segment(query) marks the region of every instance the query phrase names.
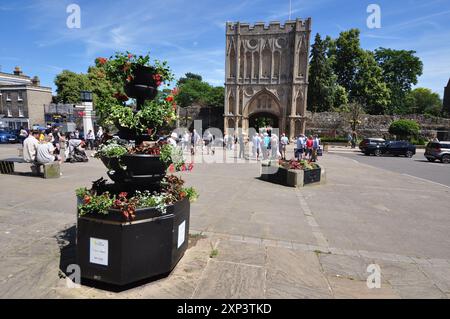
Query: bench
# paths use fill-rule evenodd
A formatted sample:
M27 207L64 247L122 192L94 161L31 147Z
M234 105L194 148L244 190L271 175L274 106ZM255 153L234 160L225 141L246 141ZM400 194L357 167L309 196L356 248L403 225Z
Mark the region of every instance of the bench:
M53 178L59 178L61 174L60 173L60 166L59 162L55 162L51 163L44 164L38 163L31 163L31 172L38 176L41 176L46 179ZM15 170L14 163L27 163L21 158L12 158L8 159L0 160L0 174L14 174ZM41 174L41 166L43 171Z

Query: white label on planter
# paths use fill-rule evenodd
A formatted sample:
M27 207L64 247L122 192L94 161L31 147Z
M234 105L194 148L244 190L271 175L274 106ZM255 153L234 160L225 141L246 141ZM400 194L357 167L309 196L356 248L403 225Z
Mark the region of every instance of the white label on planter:
M178 230L178 244L177 248L178 248L184 243L185 239L185 221L184 221L179 225Z
M107 266L108 264L108 240L104 240L95 238L90 238L90 263L98 264Z

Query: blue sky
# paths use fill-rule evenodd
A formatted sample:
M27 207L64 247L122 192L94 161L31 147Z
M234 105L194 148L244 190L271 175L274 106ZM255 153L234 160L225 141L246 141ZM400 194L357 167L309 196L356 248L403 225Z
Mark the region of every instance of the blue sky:
M118 50L128 50L140 54L150 51L153 58L167 60L178 78L187 72L200 73L210 84L223 85L224 73L225 21L255 22L284 21L288 19L289 0L137 0L94 0L0 0L0 28L1 32L0 63L3 72L11 72L15 65L20 65L26 74L40 76L42 84L54 87L53 79L63 68L84 73L97 56L108 57ZM341 31L356 27L360 29L362 46L366 49L374 49L381 46L397 49L415 50L424 63L424 74L420 77L418 86L428 87L442 95L450 75L450 0L390 0L292 0L292 18L313 17L313 37L315 33L336 37ZM381 6L382 29L368 29L366 25L367 14L366 9L372 2ZM81 29L69 29L66 25L67 16L66 9L71 2L81 6Z

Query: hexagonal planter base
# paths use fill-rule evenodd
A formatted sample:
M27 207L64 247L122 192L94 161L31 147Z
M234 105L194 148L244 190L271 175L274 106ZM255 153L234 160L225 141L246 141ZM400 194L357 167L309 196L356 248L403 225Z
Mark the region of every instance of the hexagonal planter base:
M120 286L128 285L141 280L169 273L183 256L188 246L188 237L190 213L190 204L187 198L167 207L167 212L163 216L156 208L140 209L136 210L136 218L130 222L123 222L122 214L117 210L110 210L108 215L89 214L78 218L77 233L77 262L80 267L82 278L99 281L105 283Z
M262 180L291 187L302 187L309 184L316 184L321 182L322 169L320 167L315 169L307 170L297 170L287 169L283 167L276 165L272 165L262 164L261 171L261 178Z

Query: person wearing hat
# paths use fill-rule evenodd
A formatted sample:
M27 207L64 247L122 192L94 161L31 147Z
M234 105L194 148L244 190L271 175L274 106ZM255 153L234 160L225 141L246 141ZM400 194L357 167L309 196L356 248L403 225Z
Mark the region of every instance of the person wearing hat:
M167 142L174 147L178 146L177 145L177 141L176 141L178 137L178 135L174 132L173 131L171 135L168 139Z

